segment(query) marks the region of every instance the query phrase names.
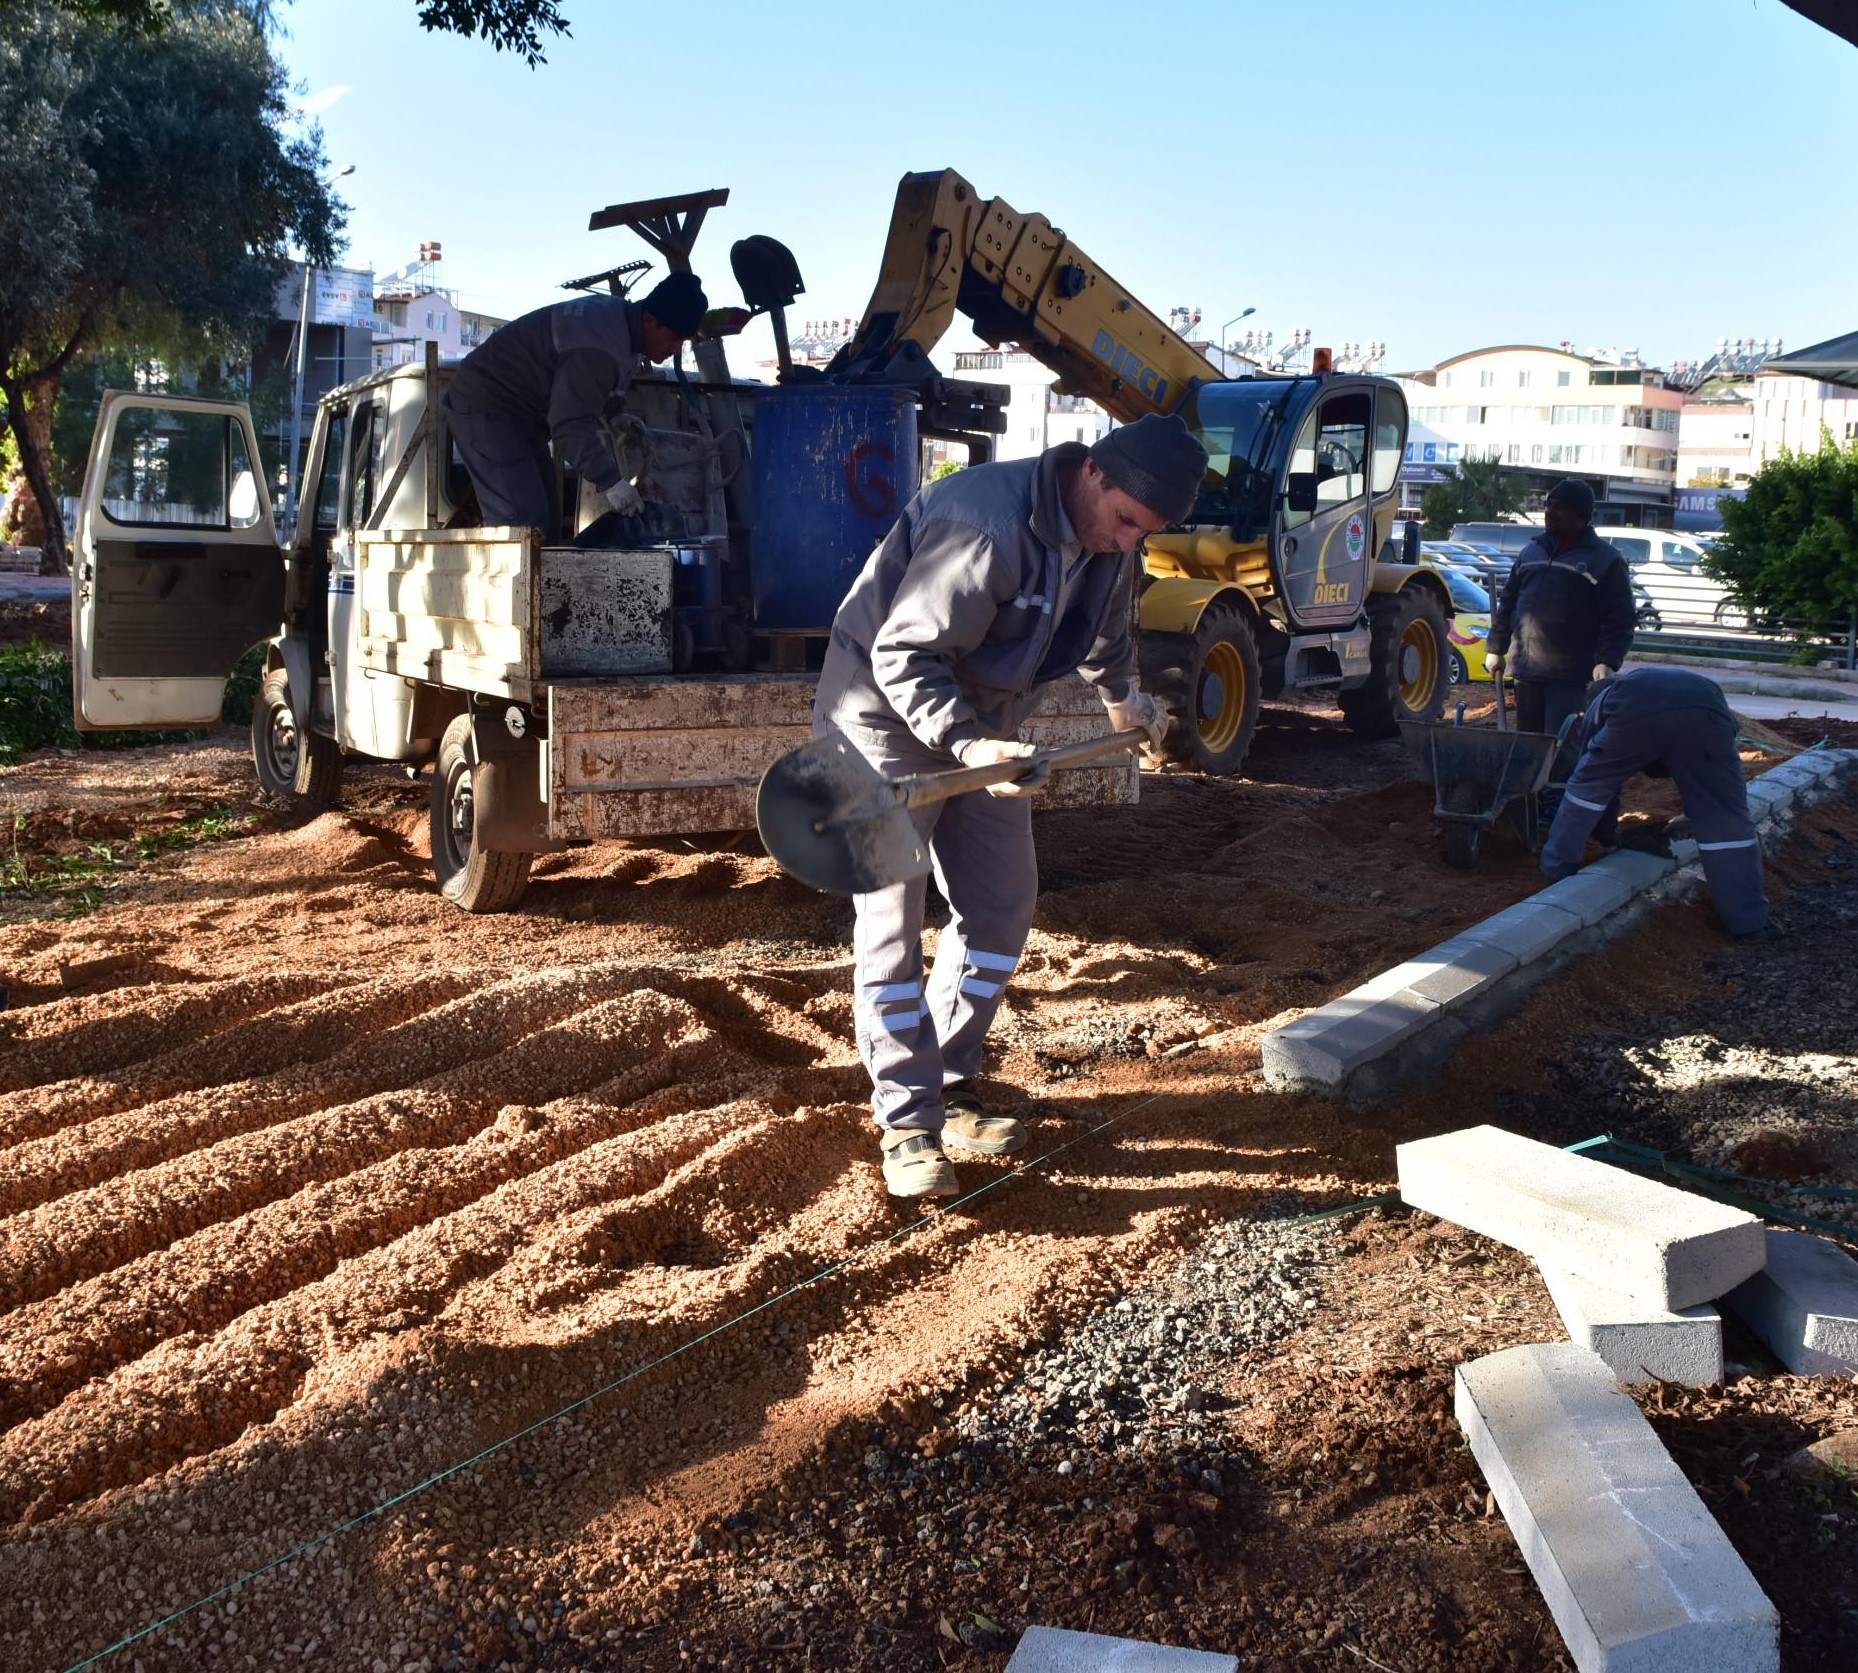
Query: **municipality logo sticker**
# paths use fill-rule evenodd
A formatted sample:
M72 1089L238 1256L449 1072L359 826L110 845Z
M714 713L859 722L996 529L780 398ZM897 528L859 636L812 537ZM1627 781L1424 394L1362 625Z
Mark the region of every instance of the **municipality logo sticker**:
M1360 560L1365 549L1366 540L1364 519L1360 513L1352 514L1346 526L1345 541L1347 553L1350 560Z

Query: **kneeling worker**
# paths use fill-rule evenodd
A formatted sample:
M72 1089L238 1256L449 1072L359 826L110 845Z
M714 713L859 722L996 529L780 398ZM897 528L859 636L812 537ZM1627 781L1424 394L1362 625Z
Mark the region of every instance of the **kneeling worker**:
M1076 672L1099 690L1114 730L1142 728L1158 743L1168 722L1160 703L1138 688L1129 617L1141 540L1189 514L1208 462L1205 451L1178 417L1148 416L1087 447L1066 442L1032 459L972 466L921 490L871 557L836 615L815 703L814 732L838 732L887 778L1013 760L1036 753L1018 734L1046 685ZM953 1195L959 1187L943 1149L991 1154L1017 1151L1026 1139L1018 1121L984 1112L969 1083L981 1070L984 1041L1033 920L1038 885L1028 795L1037 779L1029 777L910 811L951 914L926 985L922 951L926 878L855 897L855 1027L860 1052L872 1080L887 1188L895 1196Z
M559 534L558 476L548 445L552 439L561 458L623 514L640 510L641 496L624 475L603 433L602 421L644 365L667 360L698 333L708 305L699 280L691 273L672 273L638 303L615 295L588 295L538 309L501 328L463 359L454 373L444 403L450 430L472 478L485 526L537 526L548 541Z
M1737 723L1716 683L1701 674L1677 667L1641 666L1601 682L1584 712L1579 760L1568 781L1540 859L1541 870L1552 882L1577 871L1590 832L1616 809L1617 795L1628 778L1641 771L1674 778L1691 825L1717 914L1728 931L1737 936L1760 933L1769 923L1761 851L1748 808L1742 766L1736 748Z

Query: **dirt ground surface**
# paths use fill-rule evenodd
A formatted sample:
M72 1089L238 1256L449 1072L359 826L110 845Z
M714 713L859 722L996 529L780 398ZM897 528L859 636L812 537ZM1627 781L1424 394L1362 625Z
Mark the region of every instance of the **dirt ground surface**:
M1659 1042L1710 1037L1767 969L1797 969L1858 889L1851 807L1809 813L1774 877L1794 937L1728 952L1703 905L1680 906L1552 984L1427 1091L1364 1118L1262 1087L1261 1033L1530 891L1536 878L1520 847L1496 843L1480 873L1451 872L1399 745L1361 745L1322 712L1269 710L1244 782L1156 777L1135 809L1040 815L1040 918L996 1029L995 1100L1032 1124L1023 1164L963 1162L974 1198L920 1218L884 1197L851 1040L848 906L792 885L753 848L712 842L581 849L543 861L520 914L472 920L436 897L425 858L423 782L356 771L341 809L309 815L257 793L236 735L163 750L42 755L0 775L19 879L95 842L124 856L91 897L13 887L0 940L0 1508L0 1667L58 1671L312 1540L314 1548L137 1642L116 1666L358 1669L993 1668L1034 1620L1229 1650L1259 1668L1517 1669L1566 1666L1554 1631L1450 1419L1451 1367L1478 1352L1561 1334L1532 1269L1509 1252L1415 1214L1299 1217L1387 1190L1398 1140L1491 1118L1557 1139L1633 1131L1717 1163L1773 1125L1819 1133L1821 1177L1849 1185L1849 1048L1779 1032L1740 1117L1715 1079ZM1853 1665L1854 1500L1780 1469L1803 1441L1858 1425L1851 1385L1784 1377L1741 1342L1742 1374L1715 1390L1649 1392L1652 1418L1783 1611L1789 1669ZM1578 1044L1627 1030L1687 1085L1709 1083L1709 1124L1678 1119L1637 1058L1590 1098ZM133 847L150 820L207 832L225 840ZM1814 1057L1777 1123L1766 1091L1800 1053ZM322 1536L462 1462L447 1478L326 1540Z

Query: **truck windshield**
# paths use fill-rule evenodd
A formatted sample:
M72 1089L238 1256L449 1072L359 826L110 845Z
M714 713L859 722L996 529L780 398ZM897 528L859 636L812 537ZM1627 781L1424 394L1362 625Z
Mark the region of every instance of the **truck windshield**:
M1268 528L1274 478L1272 455L1287 418L1302 411L1305 392L1316 385L1313 379L1272 379L1212 383L1196 389L1180 411L1209 453L1207 477L1192 516L1195 523L1228 526L1240 540L1261 538Z

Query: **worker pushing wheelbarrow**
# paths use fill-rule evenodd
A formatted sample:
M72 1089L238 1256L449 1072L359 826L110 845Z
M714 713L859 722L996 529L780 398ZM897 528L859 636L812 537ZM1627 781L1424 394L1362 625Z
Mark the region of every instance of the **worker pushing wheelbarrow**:
M1469 870L1478 864L1485 834L1506 820L1532 852L1539 849L1548 820L1541 798L1551 782L1563 743L1578 717L1568 716L1556 734L1519 731L1511 722L1503 673L1496 678L1496 728L1464 725L1464 704L1460 704L1452 723L1401 722L1401 731L1412 758L1435 790L1435 816L1443 827L1445 857L1452 866Z

